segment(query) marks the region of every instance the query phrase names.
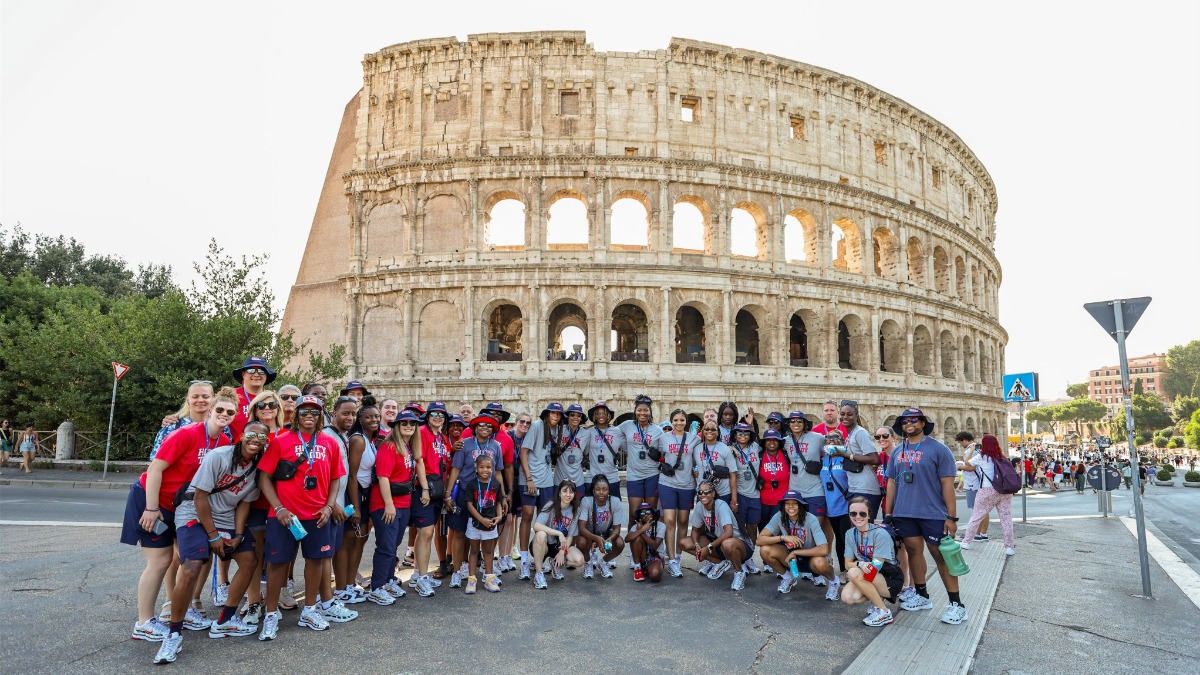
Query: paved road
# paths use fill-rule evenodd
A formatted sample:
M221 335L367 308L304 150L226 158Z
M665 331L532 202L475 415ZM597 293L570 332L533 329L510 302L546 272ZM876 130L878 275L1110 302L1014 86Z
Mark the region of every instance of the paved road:
M0 520L51 521L102 523L119 524L122 520L127 492L120 490L107 490L31 487L6 485L0 487Z

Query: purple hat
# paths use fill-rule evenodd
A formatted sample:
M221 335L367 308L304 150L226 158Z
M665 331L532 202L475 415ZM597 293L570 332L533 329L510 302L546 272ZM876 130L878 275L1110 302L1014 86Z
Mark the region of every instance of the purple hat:
M507 412L499 402L488 402L479 413L491 416L501 424L505 424L511 416L511 413Z
M928 435L932 435L935 424L933 420L926 415L918 408L908 408L898 416L895 422L892 426L893 431L900 437L904 437L901 421L906 418L918 417L925 421L923 434Z
M233 376L236 381L240 383L243 381L244 370L245 371L251 368L258 368L263 369L266 373L266 380L265 384L269 385L275 379L277 375L276 371L270 368L267 364L266 360L261 357L256 356L252 356L245 359L241 367L237 369L233 370Z
M540 414L539 417L544 421L546 420L549 413L552 412L564 413L564 408L560 403L554 402L550 402Z
M587 418L594 423L594 414L597 410L602 409L607 410L611 422L614 416L613 411L607 404L605 401L597 401L587 412Z
M359 389L363 391L363 396L368 396L372 393L359 381L355 380L347 383L346 387L340 390L339 395L345 396L349 394L349 392L355 389Z

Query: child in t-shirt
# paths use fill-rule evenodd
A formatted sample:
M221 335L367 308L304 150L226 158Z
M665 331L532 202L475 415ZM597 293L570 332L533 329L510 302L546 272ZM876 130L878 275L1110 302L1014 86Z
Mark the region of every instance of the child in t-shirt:
M495 476L492 457L485 453L475 459L476 477L460 494L469 516L466 532L469 546L468 559L469 576L464 590L466 594L475 594L478 582L476 573L481 559L489 562L493 559L498 533L498 526L503 516L503 504L505 497L503 481ZM484 588L490 592L499 592L500 584L495 574L489 572L484 579Z

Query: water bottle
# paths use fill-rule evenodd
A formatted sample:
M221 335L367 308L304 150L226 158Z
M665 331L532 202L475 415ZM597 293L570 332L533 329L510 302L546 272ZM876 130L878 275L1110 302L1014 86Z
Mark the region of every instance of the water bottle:
M611 551L612 547L612 543L609 541L605 541L604 544L604 550L607 552Z
M938 547L947 566L948 573L953 576L962 576L968 574L970 570L968 566L963 559L961 546L951 536L944 536L941 541Z
M882 562L878 559L870 559L868 569L863 572L863 577L865 581L869 582L873 581L882 566Z
M793 558L789 560L789 569L793 579L799 579L800 575L800 572L798 568L797 558Z
M689 428L689 432L693 434L697 433L699 428L699 422L693 421Z
M308 533L298 518L293 517L290 522L288 528L296 540L304 538Z
M348 518L353 516L355 512L355 508L351 504L347 504L343 509L346 517Z

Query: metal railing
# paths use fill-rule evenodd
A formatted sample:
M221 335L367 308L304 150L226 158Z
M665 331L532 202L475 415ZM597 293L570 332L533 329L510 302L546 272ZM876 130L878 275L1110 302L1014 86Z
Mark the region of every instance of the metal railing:
M115 460L120 459L147 459L154 440L154 433L114 432L112 436L111 458ZM107 431L74 431L75 443L74 459L91 459L104 460ZM57 455L57 430L36 430L35 459L55 459ZM20 441L12 452L19 455ZM18 438L22 437L23 431L18 433Z

